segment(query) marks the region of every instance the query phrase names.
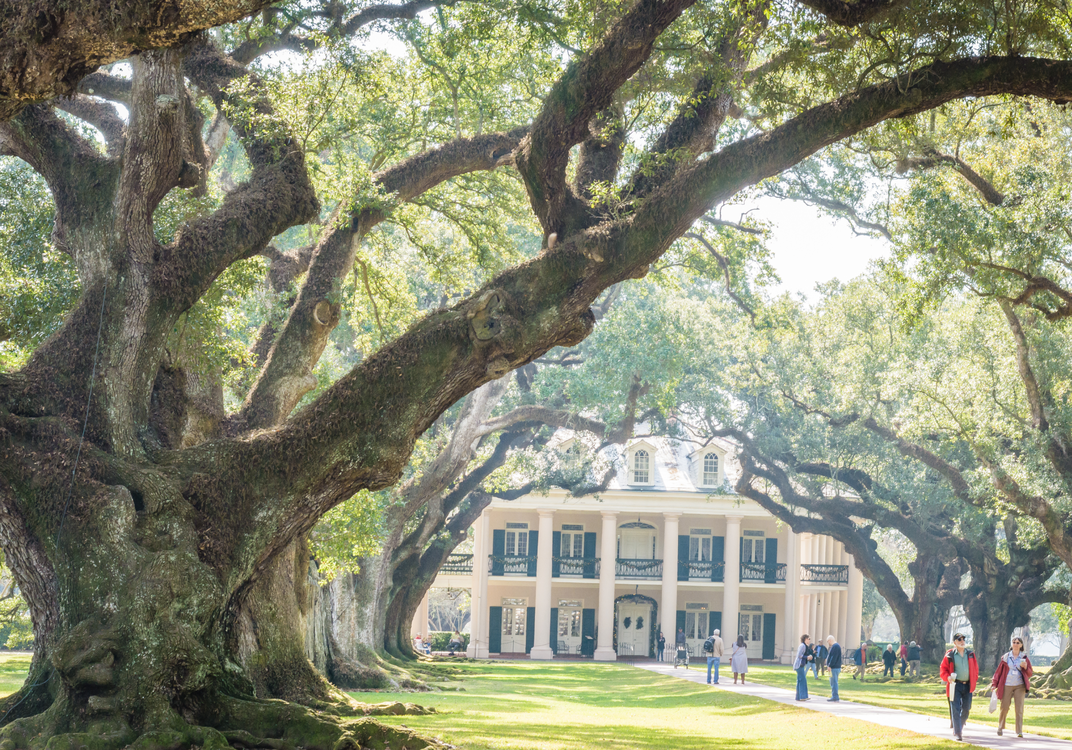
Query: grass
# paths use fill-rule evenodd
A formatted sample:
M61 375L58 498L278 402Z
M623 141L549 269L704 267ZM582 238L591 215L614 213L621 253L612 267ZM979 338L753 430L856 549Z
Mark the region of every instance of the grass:
M6 696L17 691L22 687L29 669L31 658L30 654L0 652L0 697Z
M923 665L924 682L911 681L897 677L883 681L874 673L868 673L866 681L852 680L850 670L843 670L839 683L839 697L846 700L940 717L949 716L943 683L937 679L937 665ZM1024 725L1025 731L1072 741L1072 702L1029 698L1025 704ZM797 674L788 666L758 666L749 665L748 680L767 685L795 689ZM988 713L989 696L975 695L969 721L997 726L999 711ZM816 681L809 671L808 685L809 695L825 698L830 696L828 675ZM1006 731L1015 728L1014 710L1011 706L1006 722ZM980 674L980 686L989 686L988 679Z
M568 663L552 664L519 661L465 663L456 669L463 691L423 694L353 693L355 699L372 702L389 700L412 701L437 708L437 715L386 717L387 722L408 727L469 750L501 749L582 750L603 746L608 748L697 750L701 748L824 750L837 747L862 747L886 750L954 748L963 744L715 690L690 682L617 664Z

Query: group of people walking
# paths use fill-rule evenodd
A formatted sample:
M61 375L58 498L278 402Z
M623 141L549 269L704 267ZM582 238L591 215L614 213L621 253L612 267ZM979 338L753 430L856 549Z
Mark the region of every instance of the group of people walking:
M957 632L953 638L953 647L943 656L939 674L945 684L953 731L957 740L962 740L963 726L967 722L978 679L978 666L974 652L966 647L966 636ZM1033 668L1025 652L1022 638L1014 636L1011 641L1011 649L1001 657L991 682L991 688L1000 704L997 735L1003 735L1010 706L1014 707L1017 737L1023 737L1024 700L1029 691ZM796 675L796 701L809 701L807 674L811 669L816 677L830 671L830 695L827 702L839 702L839 679L843 663L843 650L832 634L814 647L810 635L803 634L792 665ZM920 675L920 648L914 640L907 645L902 642L900 651L895 651L891 643L883 653L884 672L893 675L893 667L899 657L902 662L902 677L908 667L914 677ZM707 662L707 684L719 684L719 666L726 647L716 628L702 646ZM739 677L743 685L748 671L747 648L743 635L731 644L731 667L736 685ZM867 665L866 642L858 650L850 653L858 668L852 679L862 678ZM685 633L680 628L676 640L685 643ZM660 654L664 642L660 633Z
M724 644L719 629L714 629L712 635L703 643L703 650L707 660L707 684L719 684L719 672L721 659L725 652ZM730 667L733 673L735 686L740 677L741 684L745 684L745 676L748 672L747 653L747 647L743 635L738 635L737 640L731 644L730 661Z
M972 703L972 697L978 681L978 665L974 652L966 647L966 637L961 633L955 633L953 640L954 648L950 649L943 658L940 669L940 677L946 684L946 693L949 704L952 727L956 740L962 740L963 725L967 722ZM1017 736L1023 737L1024 700L1030 689L1030 679L1033 675L1033 668L1024 650L1023 640L1018 636L1013 636L1010 651L1001 656L990 685L1000 705L997 735L1003 735L1010 704L1015 707L1015 724Z

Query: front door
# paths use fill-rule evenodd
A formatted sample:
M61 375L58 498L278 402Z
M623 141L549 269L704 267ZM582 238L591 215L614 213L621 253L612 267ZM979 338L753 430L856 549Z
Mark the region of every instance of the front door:
M503 599L501 634L501 653L524 653L526 648L527 599Z
M618 656L648 656L651 630L650 604L623 603L618 606Z
M558 653L579 654L582 641L582 609L580 601L562 601L559 605L558 612L557 635Z

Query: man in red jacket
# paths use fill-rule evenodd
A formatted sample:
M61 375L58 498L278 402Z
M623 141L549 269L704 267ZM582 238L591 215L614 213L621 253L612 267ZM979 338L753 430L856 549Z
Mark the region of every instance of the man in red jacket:
M940 677L946 684L947 699L951 700L951 716L954 734L957 740L962 740L963 727L968 719L972 701L972 696L978 680L978 666L974 652L966 648L966 637L960 633L956 633L953 639L954 647L945 654L940 667Z

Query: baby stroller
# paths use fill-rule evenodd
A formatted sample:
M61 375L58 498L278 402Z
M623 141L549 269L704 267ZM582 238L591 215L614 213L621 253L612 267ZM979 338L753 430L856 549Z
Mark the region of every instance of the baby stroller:
M686 669L688 669L689 659L689 652L686 644L677 644L674 666L675 669L680 665L684 665Z

